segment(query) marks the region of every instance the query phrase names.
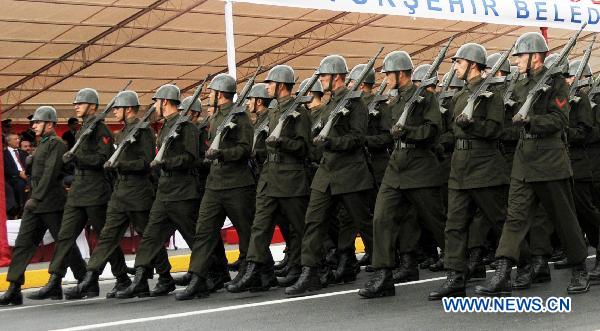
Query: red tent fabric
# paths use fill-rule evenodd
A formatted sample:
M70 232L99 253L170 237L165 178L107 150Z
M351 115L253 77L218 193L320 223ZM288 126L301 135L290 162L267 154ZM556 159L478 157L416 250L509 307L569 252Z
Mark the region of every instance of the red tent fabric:
M4 175L1 175L0 178L0 267L4 267L9 265L11 260L11 251L8 245L7 235L6 220L7 222L6 213L6 204L5 188L5 182ZM3 162L3 153L0 153L0 169L4 169ZM3 150L2 142L0 139L0 150ZM1 112L2 108L0 104L0 122L1 120ZM2 129L0 125L0 136L2 133Z

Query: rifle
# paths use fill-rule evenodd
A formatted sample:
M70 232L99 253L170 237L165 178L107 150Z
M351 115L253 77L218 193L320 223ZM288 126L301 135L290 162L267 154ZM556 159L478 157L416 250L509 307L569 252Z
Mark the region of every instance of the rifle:
M104 163L104 168L109 168L113 166L116 162L118 158L125 148L133 143L137 140L137 135L140 130L148 127L150 123L149 120L150 116L154 113L156 109L154 105L149 108L137 124L133 127L122 141L109 159Z
M249 93L253 85L257 75L263 66L259 66L254 74L247 82L242 91L238 96L238 99L230 112L220 125L216 128L216 134L208 150L219 150L221 140L227 129L232 129L237 125L231 121L234 117L245 112L246 108L245 104Z
M195 100L197 100L202 90L204 85L210 76L208 74L205 79L198 86L195 91L192 97L192 100L187 107L179 112L179 116L177 120L165 137L162 140L160 148L157 153L154 159L151 163L151 167L155 166L162 162L166 151L172 141L179 136L179 132L181 127L183 123L187 122L189 118L188 114Z
M507 60L511 52L514 47L514 44L510 49L503 53L498 61L491 70L490 72L479 86L476 91L469 95L466 106L456 120L458 122L463 121L472 121L473 113L477 105L480 97L489 97L493 94L487 90L492 83L494 77L500 69L501 65Z
M513 93L517 82L519 78L520 74L517 67L517 69L512 72L511 73L509 79L508 77L509 83L503 97L503 102L506 108L507 107L513 108L516 103L512 98Z
M370 116L374 116L374 117L379 115L379 110L378 110L380 103L388 100L389 96L387 95L382 95L385 90L387 86L387 79L384 79L376 92L374 97L368 105L368 113Z
M257 140L261 133L264 132L268 135L269 127L269 120L268 116L265 116L255 129L254 132L252 148L252 151L254 151Z
M550 86L548 84L556 70L556 68L566 60L568 55L576 43L578 37L582 31L587 26L587 22L581 26L580 30L575 33L564 47L558 57L547 69L536 85L529 91L525 101L518 112L513 118L513 123L517 124L522 122L527 117L529 112L541 94L541 93L549 90Z
M296 96L291 104L280 116L277 124L267 139L269 141L277 139L281 136L282 129L286 121L290 116L295 117L301 115L296 110L300 104L307 103L312 101L312 96L308 96L308 94L313 85L315 84L319 77L317 69L311 78L308 82L303 88L298 91Z
M129 80L123 89L118 92L106 106L102 112L95 115L91 122L87 127L82 133L74 145L65 155L70 154L74 154L85 139L92 134L99 122L103 121L108 113L112 108L115 102L117 95L121 92L127 89L132 82L132 80Z
M449 75L447 79L444 83L440 92L438 95L438 102L440 109L440 111L443 115L448 109L442 106L443 103L445 99L451 98L455 95L455 91L449 91L449 89L451 82L454 78L456 74L456 69L453 67L449 73Z
M371 58L363 70L355 83L351 89L347 90L341 99L330 113L327 121L324 125L320 132L314 140L317 141L324 141L328 136L333 125L334 120L340 115L346 115L349 111L346 107L348 106L351 100L356 99L361 97L362 93L359 89L360 84L363 82L370 70L372 70L374 66L376 60L383 50L382 46L378 51L375 56Z
M583 73L589 62L591 55L592 49L596 39L596 35L594 34L593 38L588 47L585 51L583 57L581 61L578 69L574 77L574 80L571 86L569 94L569 102L578 103L581 98L576 95L578 88L579 90L581 80Z
M421 94L427 89L427 86L437 83L437 77L435 74L438 70L442 62L445 57L450 45L454 38L454 36L452 36L441 50L429 69L422 79L420 85L416 89L412 96L409 98L397 123L392 127L391 131L401 130L405 125L409 114L413 111L417 103L421 103L424 98ZM400 97L399 94L396 99Z

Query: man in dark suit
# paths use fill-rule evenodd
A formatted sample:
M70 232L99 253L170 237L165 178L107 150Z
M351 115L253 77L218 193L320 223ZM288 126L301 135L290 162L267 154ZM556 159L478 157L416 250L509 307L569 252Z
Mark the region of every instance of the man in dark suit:
M63 133L62 137L61 137L64 142L66 143L69 150L74 146L76 140L75 138L75 134L76 134L79 127L79 122L77 118L69 118L67 123L69 128L69 130Z
M7 143L7 147L4 151L4 173L6 182L12 187L14 194L15 201L17 206L12 214L19 214L27 198L26 190L28 185L28 177L26 173L26 161L27 153L19 149L20 138L17 134L9 133L6 137Z

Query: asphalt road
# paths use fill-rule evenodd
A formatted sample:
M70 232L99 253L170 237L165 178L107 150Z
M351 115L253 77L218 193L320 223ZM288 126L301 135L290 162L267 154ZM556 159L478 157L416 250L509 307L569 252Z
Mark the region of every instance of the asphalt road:
M231 294L223 291L213 294L208 298L182 302L175 301L173 294L166 297L122 300L98 298L76 301L33 301L26 299L23 306L0 308L0 330L108 329L117 330L236 330L460 330L565 330L600 330L600 286L591 288L589 293L572 297L572 313L445 313L440 302L427 301L428 292L442 283L443 273L421 272L421 280L396 286L396 297L368 300L359 298L355 291L366 281L369 274L362 272L355 283L328 287L315 295L292 298L286 296L281 289L274 289L264 293ZM570 274L569 270L552 270L553 281L549 284L534 285L530 290L514 292L514 296L538 296L545 299L551 296L565 296ZM102 282L100 294L105 294L112 286L111 282ZM469 295L477 283L469 283ZM592 266L593 259L588 259L588 265Z

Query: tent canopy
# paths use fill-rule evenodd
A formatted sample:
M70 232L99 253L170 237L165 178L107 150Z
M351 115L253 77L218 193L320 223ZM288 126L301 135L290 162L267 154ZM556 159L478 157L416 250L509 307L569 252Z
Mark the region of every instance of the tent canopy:
M193 93L194 88L206 75L227 71L224 13L224 2L217 0L160 0L150 3L140 0L7 0L0 14L0 29L4 32L0 38L0 80L3 117L22 121L40 105L49 104L57 107L61 120L73 115L71 103L76 92L82 87L93 87L99 91L103 105L132 78L130 89L138 91L143 105L149 105L154 90L166 83L176 83L187 96ZM335 53L345 56L350 67L367 61L382 45L385 53L395 50L404 50L412 54L415 65L430 62L451 35L458 35L449 51L450 57L464 42L478 42L485 46L489 54L507 49L523 32L540 30L535 27L512 26L454 20L441 20L322 10L279 7L235 2L233 8L238 83L242 85L260 63L267 70L274 65L284 63L291 65L301 79L308 77L324 56ZM558 52L574 31L551 28L548 32L550 48ZM581 42L573 50L572 57L580 57L588 42ZM450 65L449 57L442 64L440 74L446 73ZM591 32L585 31L580 35L580 40L591 40ZM592 56L590 64L595 68L600 59ZM382 57L375 66L381 66Z

